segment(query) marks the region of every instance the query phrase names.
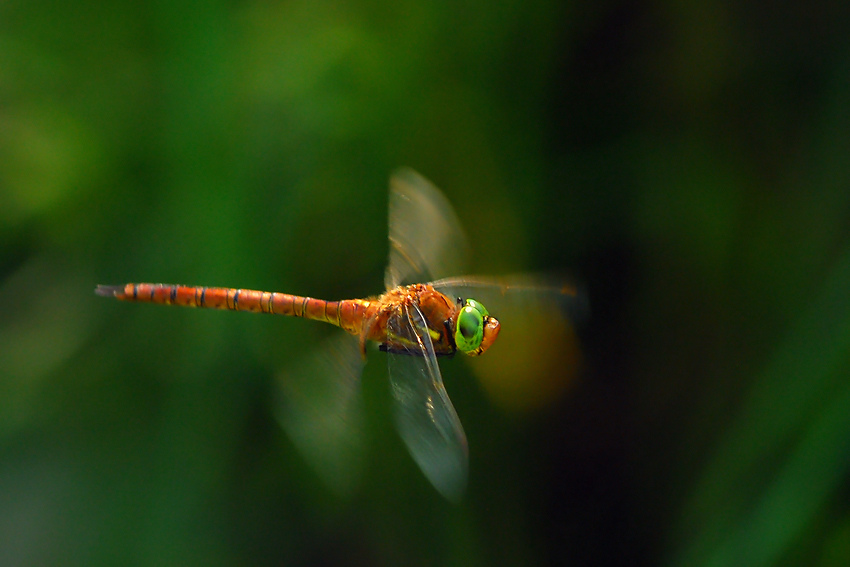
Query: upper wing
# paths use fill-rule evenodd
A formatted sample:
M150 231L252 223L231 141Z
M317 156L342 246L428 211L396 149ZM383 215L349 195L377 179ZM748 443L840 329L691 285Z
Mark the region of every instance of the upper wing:
M585 319L589 314L589 306L586 293L576 284L569 279L537 274L518 274L514 275L492 277L474 276L465 276L446 278L431 282L434 288L452 298L474 299L480 302L503 323L503 332L511 326L511 318L515 316L524 317L537 312L549 316L568 316L572 321L579 322Z
M468 452L465 434L443 384L437 360L424 317L419 309L414 305L392 316L388 322L388 331L411 342L408 352L395 351L388 354L389 375L395 400L395 415L397 427L411 454L426 476L442 495L453 501L457 501L465 491L468 463Z
M587 317L589 309L586 295L565 280L549 276L520 275L497 278L466 277L431 282L434 288L450 296L477 300L501 323L497 342L482 356L477 358L472 368L485 391L494 402L513 411L529 411L553 403L563 391L579 377L581 365L581 346L576 332L577 326Z
M389 214L389 241L390 249L389 260L385 276L385 285L389 290L401 284L426 282L435 278L460 273L468 254L467 241L457 217L445 196L432 184L412 169L402 168L392 174L390 181Z

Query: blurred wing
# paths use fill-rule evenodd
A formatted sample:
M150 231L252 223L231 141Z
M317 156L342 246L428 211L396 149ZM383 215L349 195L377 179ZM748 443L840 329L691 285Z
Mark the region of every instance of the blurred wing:
M434 288L452 298L474 299L482 303L490 313L503 323L503 333L506 314L509 323L510 316L506 312L523 315L533 312L568 317L575 322L583 320L589 315L589 306L586 293L578 286L568 279L545 275L523 274L496 277L468 276L445 278L430 283Z
M323 347L279 375L277 417L286 432L303 456L329 486L341 496L347 496L356 487L362 474L363 462L363 414L360 387L360 376L364 362L357 340L347 334L339 334L325 341Z
M500 331L496 342L484 355L477 358L472 368L490 399L502 407L513 412L533 411L554 403L578 379L581 359L581 349L575 326L586 318L588 311L586 295L565 280L549 276L519 275L496 278L471 277L446 279L431 283L435 288L451 297L473 298L483 304L500 323Z
M388 321L388 332L413 343L406 353L397 351L388 354L389 375L395 400L395 416L398 429L412 456L426 476L440 493L449 500L458 501L465 490L468 464L467 442L461 424L445 390L434 350L423 315L415 305L394 316Z
M385 286L390 289L402 284L427 282L435 277L461 273L468 253L467 241L457 217L445 196L432 184L412 169L403 168L395 171L390 180L389 215L389 261L385 276Z

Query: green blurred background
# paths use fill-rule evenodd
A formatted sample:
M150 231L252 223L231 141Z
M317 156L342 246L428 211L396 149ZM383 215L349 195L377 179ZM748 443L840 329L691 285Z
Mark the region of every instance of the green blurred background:
M0 565L850 565L850 11L843 2L609 2L578 4L543 2L63 2L0 2ZM470 479L466 498L457 506L442 500L420 473L393 430L383 354L372 353L362 383L369 410L366 474L358 489L341 497L324 486L274 420L274 380L295 358L318 347L327 331L316 324L273 317L124 304L94 296L94 285L143 281L232 286L341 298L380 293L386 255L387 177L399 165L411 165L440 186L456 207L475 249L471 273L568 273L584 284L592 310L576 327L519 344L497 343L511 370L507 383L488 382L482 361L443 361L444 380L470 439Z

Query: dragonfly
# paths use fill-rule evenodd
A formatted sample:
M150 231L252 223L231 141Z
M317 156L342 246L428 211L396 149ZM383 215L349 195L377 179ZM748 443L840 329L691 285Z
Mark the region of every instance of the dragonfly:
M434 278L458 269L468 250L467 240L449 201L432 183L410 168L399 169L391 176L389 202L389 261L384 275L386 291L378 297L332 301L283 293L231 288L142 283L96 286L96 294L125 301L274 314L330 323L354 336L358 361L343 352L351 352L349 347L328 348L331 355L320 358L302 374L324 387L322 397L332 401L324 407L294 386L284 387L290 413L280 419L303 453L310 455L319 469L334 469L336 454L351 450L356 441L357 415L354 399L368 343L376 343L386 356L393 398L396 427L415 462L435 488L450 501L458 501L465 490L468 471L468 447L464 430L443 384L438 359L460 353L476 358L489 350L499 335L501 323L478 299L464 296L467 291L499 298L513 292L549 293L558 296L575 295L575 289L569 285L544 287L507 280L467 277Z

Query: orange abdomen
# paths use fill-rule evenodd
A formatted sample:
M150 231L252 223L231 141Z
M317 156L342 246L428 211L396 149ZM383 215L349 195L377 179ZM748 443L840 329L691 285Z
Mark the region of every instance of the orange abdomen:
M98 286L96 291L99 295L115 297L120 300L192 307L268 313L322 321L338 326L355 335L360 334L366 314L371 302L364 300L352 300L330 301L275 292L268 292L230 288L202 287L162 284L138 283L130 283L123 286Z

